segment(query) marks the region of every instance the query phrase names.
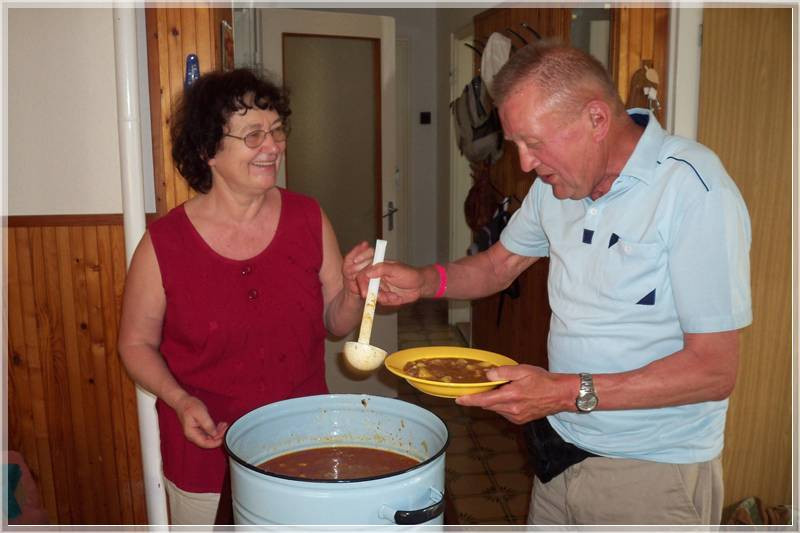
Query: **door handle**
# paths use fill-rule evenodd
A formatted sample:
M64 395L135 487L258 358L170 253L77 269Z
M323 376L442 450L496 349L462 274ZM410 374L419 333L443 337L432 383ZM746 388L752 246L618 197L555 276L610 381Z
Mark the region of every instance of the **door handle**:
M388 231L392 231L394 226L394 213L398 211L399 209L395 207L393 202L389 201L387 205L388 211L381 216L384 218L388 217Z

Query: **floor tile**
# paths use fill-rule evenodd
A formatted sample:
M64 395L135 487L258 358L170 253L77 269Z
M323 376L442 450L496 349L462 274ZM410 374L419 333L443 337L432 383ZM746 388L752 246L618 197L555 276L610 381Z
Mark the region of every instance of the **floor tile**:
M494 525L525 524L532 480L524 447L519 447L519 427L493 412L481 409L457 406L453 399L436 397L423 393L401 381L398 398L421 406L441 417L447 426L450 440L445 460L445 480L448 497L459 523L463 525ZM421 302L401 309L398 315L398 349L437 345L466 346L463 336L447 323L447 302L443 300Z

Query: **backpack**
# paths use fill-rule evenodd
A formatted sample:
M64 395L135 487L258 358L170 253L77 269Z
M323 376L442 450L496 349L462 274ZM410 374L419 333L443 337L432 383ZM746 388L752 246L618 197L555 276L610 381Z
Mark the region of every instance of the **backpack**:
M493 105L482 78L478 74L465 86L461 95L450 105L454 117L457 145L460 151L469 161L474 163L488 161L494 164L503 154L503 138L501 125L496 109Z

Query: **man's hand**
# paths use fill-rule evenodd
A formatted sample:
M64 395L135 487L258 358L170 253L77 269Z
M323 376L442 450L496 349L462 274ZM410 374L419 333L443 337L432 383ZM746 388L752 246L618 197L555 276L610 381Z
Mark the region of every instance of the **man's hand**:
M215 448L221 445L228 423L224 422L214 423L202 401L195 397L188 394L178 402L175 409L183 428L185 437L191 442L202 448Z
M432 270L434 275L439 276L432 268L416 268L402 263L391 261L386 261L362 270L358 277L358 283L363 297L365 297L370 278L380 277L381 281L378 301L380 305L397 306L414 302L423 297L426 284L427 271Z
M577 375L554 374L536 366L520 364L489 369L486 374L489 380L509 380L509 382L493 390L481 393L463 396L456 399L456 403L463 406L475 406L496 412L515 424L521 424L553 414L568 410L574 411L574 397L578 390Z

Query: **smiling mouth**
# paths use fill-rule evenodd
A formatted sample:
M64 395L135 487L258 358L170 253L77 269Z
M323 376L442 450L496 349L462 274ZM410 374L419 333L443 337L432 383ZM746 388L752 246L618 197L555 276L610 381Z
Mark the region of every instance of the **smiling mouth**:
M259 168L268 168L276 165L276 161L258 161L256 162L252 162L251 164Z

